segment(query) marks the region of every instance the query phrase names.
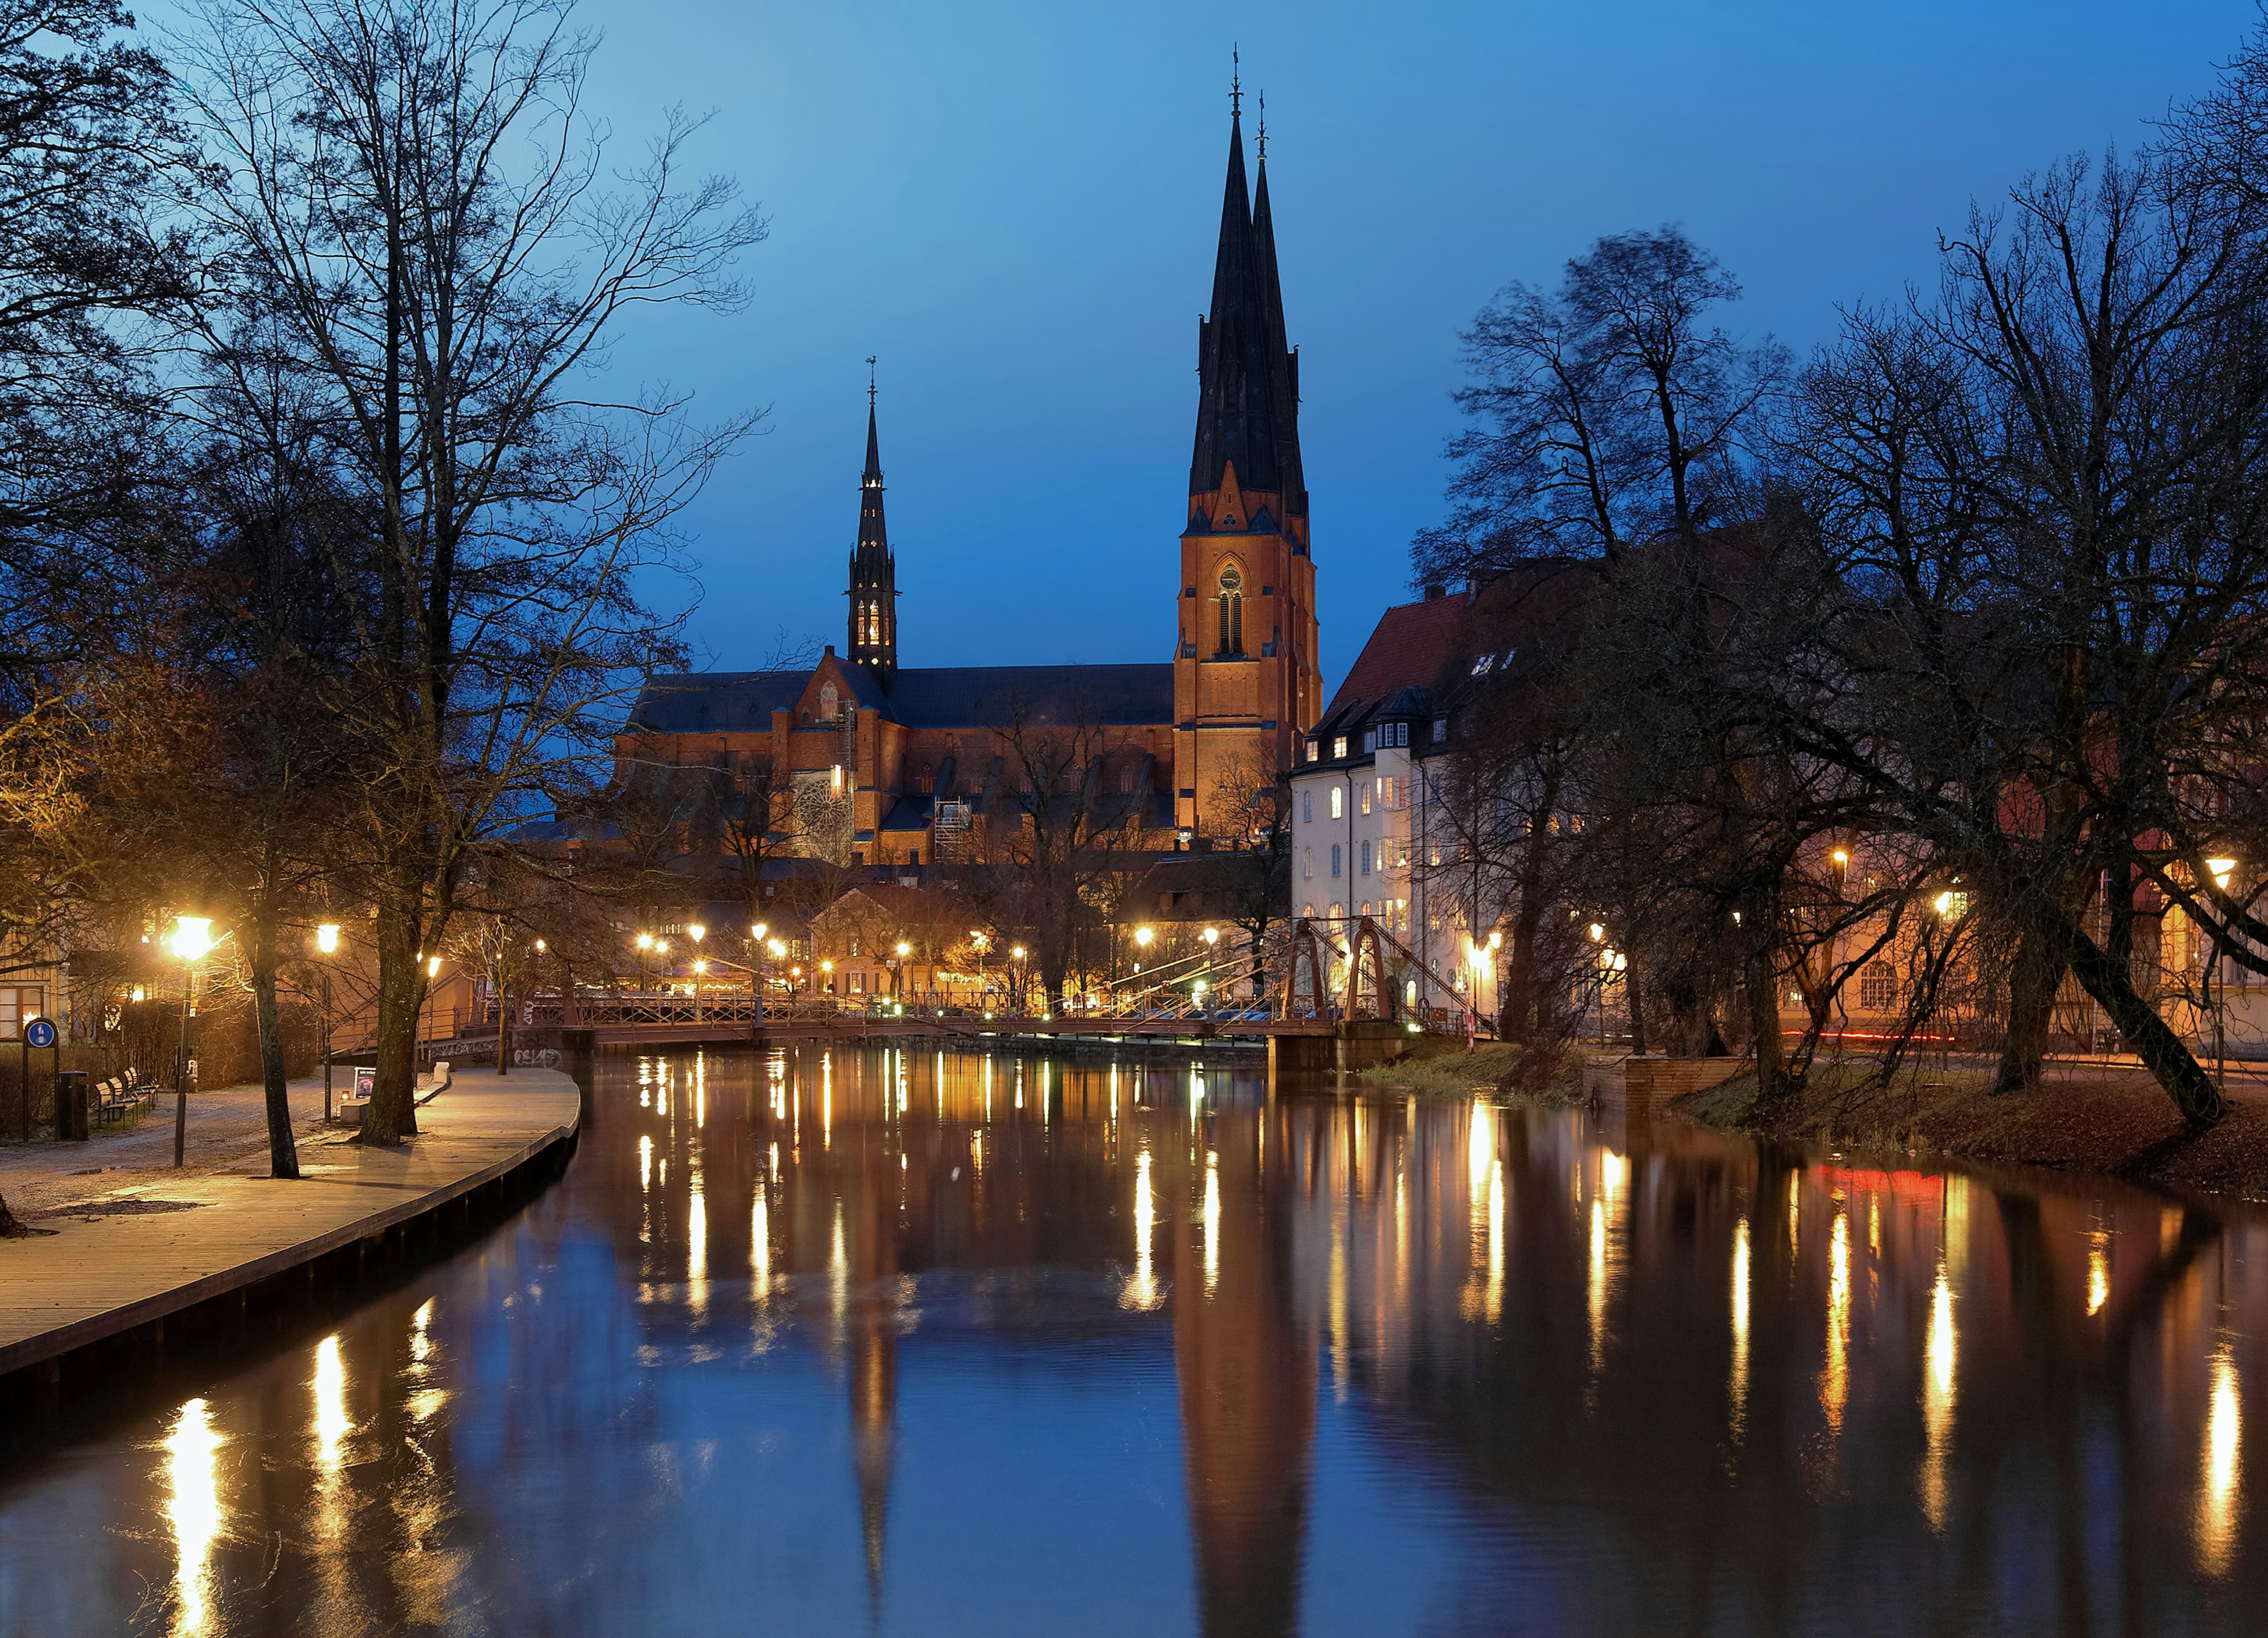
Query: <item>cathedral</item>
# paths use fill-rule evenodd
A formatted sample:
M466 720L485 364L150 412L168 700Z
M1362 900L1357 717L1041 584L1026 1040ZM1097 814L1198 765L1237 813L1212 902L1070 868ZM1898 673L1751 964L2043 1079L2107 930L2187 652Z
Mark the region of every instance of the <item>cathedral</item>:
M849 557L846 639L806 669L658 675L649 681L615 743L621 766L713 769L747 790L761 784L802 850L859 865L914 867L954 859L966 831L1028 775L1008 742L1035 731L1080 737L1088 801L1105 795L1153 845L1200 845L1241 815L1241 793L1286 769L1322 706L1308 510L1298 435L1299 354L1287 344L1261 129L1256 187L1248 183L1239 112L1233 112L1210 311L1197 324L1199 391L1187 509L1180 533L1172 655L1167 661L1026 667L911 668L898 664L902 614L886 520L880 432L872 388L856 541Z

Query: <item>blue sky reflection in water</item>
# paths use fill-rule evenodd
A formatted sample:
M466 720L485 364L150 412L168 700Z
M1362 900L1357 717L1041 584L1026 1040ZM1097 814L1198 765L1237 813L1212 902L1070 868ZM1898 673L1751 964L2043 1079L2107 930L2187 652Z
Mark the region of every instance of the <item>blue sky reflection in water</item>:
M1629 1133L1573 1113L1266 1091L1251 1074L811 1049L799 1055L604 1061L582 1150L562 1184L484 1243L347 1318L0 1477L0 1630L11 1633L1116 1633L2258 1631L2268 1626L2268 1502L2257 1450L2268 1411L2268 1221L2104 1188L1774 1160L1691 1132Z

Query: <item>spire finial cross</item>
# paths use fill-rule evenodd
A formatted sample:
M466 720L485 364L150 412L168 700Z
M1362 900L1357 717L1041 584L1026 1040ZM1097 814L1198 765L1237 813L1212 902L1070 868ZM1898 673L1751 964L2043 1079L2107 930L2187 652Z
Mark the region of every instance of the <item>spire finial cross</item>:
M1241 60L1238 45L1233 44L1232 54L1233 69L1232 84L1232 107L1233 117L1241 117Z
M869 396L871 412L874 406L876 392L874 370L877 361L876 356L870 355L865 360L870 367Z
M1266 143L1264 88L1256 92L1258 119L1257 141L1257 157L1263 163L1266 156Z

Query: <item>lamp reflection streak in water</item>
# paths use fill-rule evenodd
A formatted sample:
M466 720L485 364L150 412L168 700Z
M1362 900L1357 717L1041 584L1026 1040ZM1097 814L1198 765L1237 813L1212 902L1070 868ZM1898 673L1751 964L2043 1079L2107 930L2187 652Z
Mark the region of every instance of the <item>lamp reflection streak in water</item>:
M2230 1342L2225 1336L2213 1354L2210 1376L2211 1383L2202 1454L2201 1484L2196 1524L2196 1551L2199 1569L2206 1575L2219 1579L2229 1570L2237 1539L2241 1471L2241 1410L2238 1374Z
M1730 1298L1732 1338L1732 1353L1729 1390L1731 1436L1735 1444L1742 1439L1745 1428L1745 1404L1749 1383L1749 1340L1750 1230L1747 1217L1736 1220L1733 1250Z
M1155 1217L1152 1179L1152 1156L1146 1147L1138 1155L1135 1199L1136 1268L1121 1297L1122 1306L1144 1310L1156 1308L1161 1300L1154 1277L1152 1241Z
M1820 1401L1830 1433L1840 1435L1848 1391L1851 1295L1849 1224L1847 1214L1838 1210L1831 1221L1826 1350L1818 1390Z
M196 1638L214 1629L211 1547L219 1532L222 1517L215 1456L224 1442L213 1428L207 1401L200 1398L186 1401L166 1442L169 1490L167 1517L177 1551L172 1638Z
M1594 1391L1598 1376L1603 1369L1608 1337L1607 1304L1616 1271L1612 1241L1618 1203L1629 1171L1629 1162L1616 1151L1602 1148L1598 1155L1598 1181L1590 1202L1587 1304L1589 1331L1589 1362Z
M771 1257L769 1241L769 1213L766 1195L760 1185L755 1194L752 1208L750 1258L753 1297L760 1307L769 1300L771 1280Z
M1933 1530L1941 1533L1946 1530L1948 1512L1948 1469L1955 1399L1956 1344L1952 1291L1947 1259L1941 1256L1933 1288L1926 1339L1923 1393L1926 1444L1919 1486L1924 1512Z
M697 1161L691 1175L688 1206L688 1304L696 1317L705 1314L709 1295L707 1272L706 1221L705 1197Z
M2107 1229L2098 1228L2091 1232L2088 1261L2087 1313L2089 1317L2096 1316L2107 1302L2110 1289L2109 1246L2110 1235Z
M1219 1268L1219 1239L1221 1209L1218 1151L1209 1151L1206 1155L1204 1192L1203 1208L1204 1276L1206 1295L1211 1297L1217 1289Z

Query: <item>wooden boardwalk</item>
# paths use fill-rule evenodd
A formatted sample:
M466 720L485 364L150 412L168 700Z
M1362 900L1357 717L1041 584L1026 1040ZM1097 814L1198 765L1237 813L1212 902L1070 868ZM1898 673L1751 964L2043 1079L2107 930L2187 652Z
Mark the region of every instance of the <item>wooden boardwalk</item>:
M55 1233L0 1241L0 1379L262 1282L303 1264L423 1216L516 1170L578 1131L581 1094L569 1075L523 1068L505 1077L468 1073L418 1110L422 1136L396 1150L341 1142L301 1143L302 1180L279 1183L268 1177L264 1157L254 1170L150 1182L40 1219L36 1226Z

